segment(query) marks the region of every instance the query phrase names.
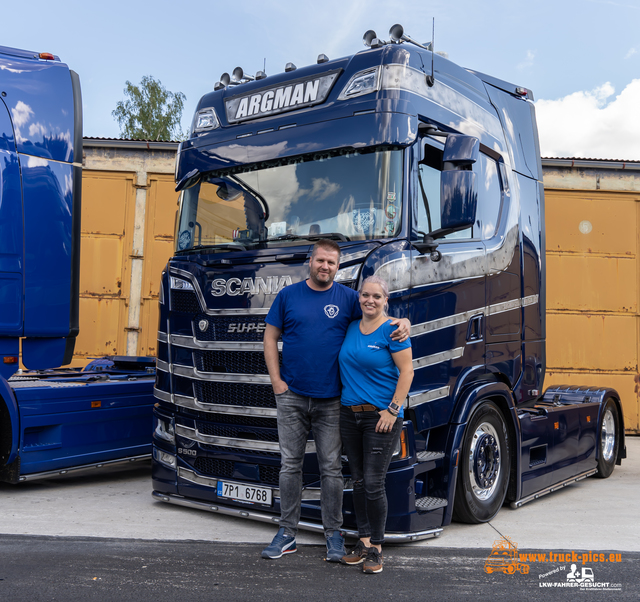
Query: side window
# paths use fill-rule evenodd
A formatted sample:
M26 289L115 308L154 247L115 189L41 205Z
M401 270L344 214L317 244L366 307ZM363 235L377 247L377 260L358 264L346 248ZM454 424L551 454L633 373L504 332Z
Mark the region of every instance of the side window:
M476 174L477 204L476 222L472 228L446 235L445 240L479 238L485 240L491 238L495 233L498 223L502 200L502 190L497 162L481 152L477 161L473 166L473 170ZM442 151L426 143L424 157L418 164L416 203L413 220L413 228L418 236L432 232L440 227L440 184L442 168Z
M430 233L440 228L441 224L440 192L442 165L442 150L426 143L424 157L418 166L416 209L414 213L414 229L419 236ZM469 239L473 237L475 227L452 233L446 236L444 240L457 239Z
M476 172L476 184L478 199L476 223L479 229L476 235L485 240L491 238L495 233L498 223L502 200L502 190L498 166L495 160L484 154L480 153L478 161L473 167L473 171Z

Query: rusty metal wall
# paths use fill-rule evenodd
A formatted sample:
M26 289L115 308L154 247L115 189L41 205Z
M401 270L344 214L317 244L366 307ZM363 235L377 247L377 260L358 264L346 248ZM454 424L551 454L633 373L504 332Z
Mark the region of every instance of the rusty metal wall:
M80 293L80 333L77 340L72 366L84 366L91 358L106 355L156 355L159 280L161 272L172 252L173 228L178 195L174 190L175 144L151 144L85 141L83 181L82 236Z
M559 384L613 387L620 393L627 432L639 433L639 394L638 396L640 343L638 260L640 253L640 170L625 171L625 165L581 161L579 166L564 165L561 161L543 160L546 203L547 264L547 371L544 387Z

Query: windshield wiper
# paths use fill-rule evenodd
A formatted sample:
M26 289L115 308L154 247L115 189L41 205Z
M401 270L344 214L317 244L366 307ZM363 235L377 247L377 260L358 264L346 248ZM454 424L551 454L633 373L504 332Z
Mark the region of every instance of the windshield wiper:
M351 240L349 238L340 233L323 233L321 234L310 234L304 235L286 234L266 239L267 243L268 242L283 240L310 240L314 241L322 239L337 239L344 242Z

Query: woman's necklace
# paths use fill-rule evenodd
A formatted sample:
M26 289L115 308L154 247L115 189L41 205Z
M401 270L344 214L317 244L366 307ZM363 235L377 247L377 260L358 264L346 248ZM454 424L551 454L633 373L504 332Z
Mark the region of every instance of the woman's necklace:
M365 325L364 320L361 319L360 330L363 335L366 335L370 334L377 329L386 317L382 316L371 322Z

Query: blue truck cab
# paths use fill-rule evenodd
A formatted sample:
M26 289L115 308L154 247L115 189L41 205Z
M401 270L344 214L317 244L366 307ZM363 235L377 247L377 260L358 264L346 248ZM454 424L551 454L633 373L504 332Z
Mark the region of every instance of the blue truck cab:
M104 387L107 380L122 379L121 371L109 360L109 369L95 375L103 367L99 362L82 373L50 370L71 362L79 329L79 302L82 157L82 104L79 76L52 54L0 47L0 479L12 483L93 463L150 454L153 360L141 360L118 364L130 373L132 381L126 388ZM30 372L18 374L20 357Z
M364 278L376 274L388 282L390 315L410 319L415 377L406 404L402 436L387 477L389 541L409 541L437 534L454 518L468 523L489 521L505 502L518 506L564 484L591 475L608 476L625 455L623 418L619 395L611 388L556 387L543 393L545 370L545 274L544 193L533 98L530 90L461 67L407 37L394 26L390 43L365 33L365 50L335 61L320 54L317 64L298 69L290 63L279 75L247 77L238 67L232 80L226 73L197 106L190 138L179 147L176 166L177 189L181 191L175 238L175 252L163 273L159 323L153 470L154 496L161 501L277 523L279 455L275 400L263 356L264 318L279 290L306 278L312 245L321 238L334 239L341 247L340 268L334 282L357 289ZM321 531L319 472L311 436L304 461L302 526ZM344 529L356 532L348 464L345 459Z

